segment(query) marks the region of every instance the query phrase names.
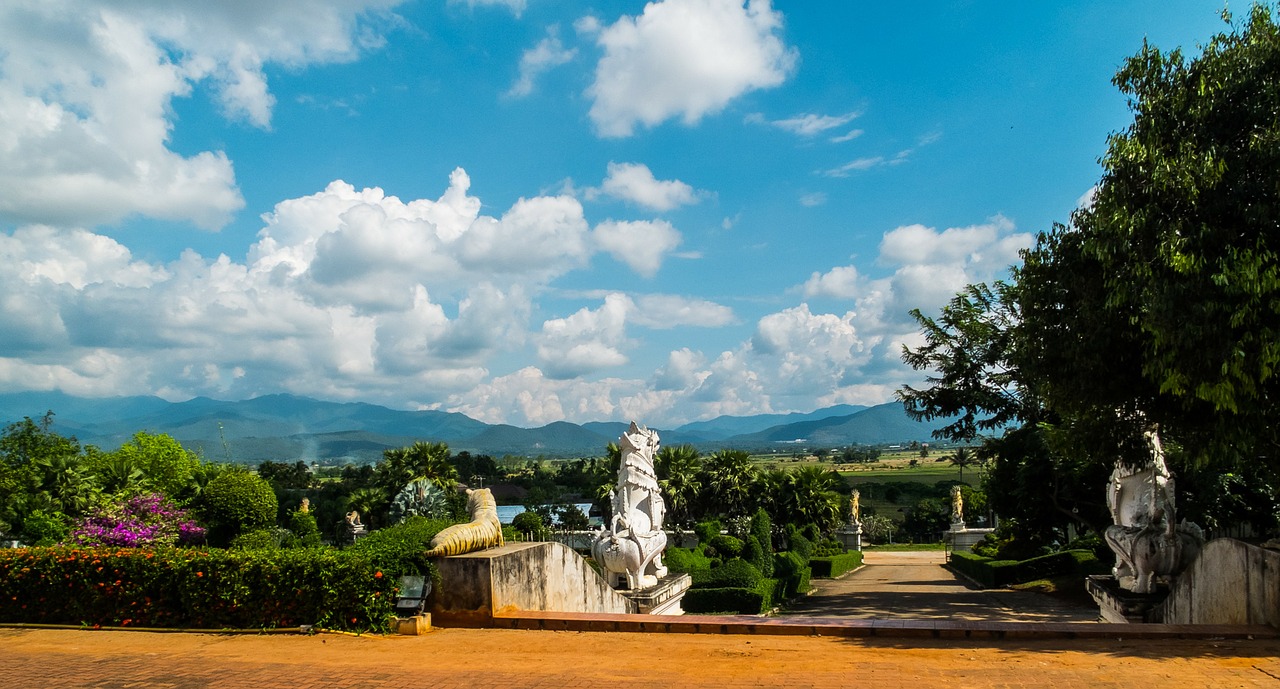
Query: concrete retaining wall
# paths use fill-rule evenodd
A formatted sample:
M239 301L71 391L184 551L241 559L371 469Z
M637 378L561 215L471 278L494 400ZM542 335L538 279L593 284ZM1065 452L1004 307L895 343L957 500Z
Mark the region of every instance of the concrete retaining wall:
M442 579L431 600L433 620L440 625L485 625L497 614L518 611L542 611L596 613L633 613L637 610L632 602L615 591L576 552L562 544L553 542L510 543L502 547L436 560Z
M1155 621L1173 624L1266 624L1280 629L1280 551L1265 549L1235 540L1223 538L1209 542L1200 555L1175 582L1168 598L1156 608Z

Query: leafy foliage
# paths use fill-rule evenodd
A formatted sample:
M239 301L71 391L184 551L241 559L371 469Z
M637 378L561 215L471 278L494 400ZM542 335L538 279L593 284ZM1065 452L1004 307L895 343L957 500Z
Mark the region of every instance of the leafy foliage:
M242 551L179 549L95 549L61 548L0 549L0 620L11 622L212 629L289 627L307 624L336 629L384 632L389 631L397 579L375 565L374 560L362 553L329 549Z
M215 545L228 543L239 534L275 525L277 498L268 483L257 476L242 470L224 471L211 481L204 491L202 503L204 515L209 526L209 541Z

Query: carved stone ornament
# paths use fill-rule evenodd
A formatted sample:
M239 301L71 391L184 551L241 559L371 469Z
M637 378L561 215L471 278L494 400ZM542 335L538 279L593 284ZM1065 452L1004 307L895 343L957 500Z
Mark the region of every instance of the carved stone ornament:
M607 528L602 526L592 545L592 555L605 571L606 579L612 587L630 590L641 589L656 585L659 578L667 575L667 569L660 558L667 544L667 537L663 529L665 503L660 493L653 460L659 445L658 433L632 423L620 438L621 458L617 476L617 485L612 494L612 518Z
M1204 542L1203 533L1198 525L1184 521L1180 525L1176 521L1174 481L1164 461L1164 454L1157 431L1153 428L1144 433L1152 456L1147 463L1138 467L1116 466L1108 483L1106 498L1114 523L1105 532L1105 540L1118 557L1113 572L1121 588L1138 593L1151 593L1157 581L1178 574L1199 554Z

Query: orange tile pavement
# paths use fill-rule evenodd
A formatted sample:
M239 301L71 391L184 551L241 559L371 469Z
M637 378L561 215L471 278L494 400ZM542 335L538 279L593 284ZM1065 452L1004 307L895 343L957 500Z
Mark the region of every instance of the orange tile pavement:
M268 688L362 687L758 687L1122 687L1146 686L1155 681L1181 687L1280 687L1280 639L1139 640L1131 639L939 639L614 633L483 629L443 629L418 637L358 637L331 635L244 635L27 629L0 629L0 686L14 689L67 687Z

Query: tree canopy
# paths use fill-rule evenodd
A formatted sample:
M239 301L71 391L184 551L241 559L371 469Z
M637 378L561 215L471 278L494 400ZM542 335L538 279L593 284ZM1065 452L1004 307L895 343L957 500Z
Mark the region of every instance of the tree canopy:
M1043 233L1013 270L1011 284L969 286L934 318L915 312L926 344L904 350L904 361L931 374L922 388L904 387L898 395L915 418L954 418L938 435L959 441L990 433L982 454L994 457L992 502L1025 512L1025 518L1047 521L1069 515L1087 522L1104 515L1098 497L1085 493L1114 461L1137 462L1148 454L1140 432L1155 424L1172 458L1194 478L1246 474L1272 496L1280 470L1280 408L1280 256L1280 32L1273 7L1258 5L1243 22L1213 37L1193 57L1145 44L1116 73L1113 83L1128 96L1134 122L1108 139L1092 201Z

